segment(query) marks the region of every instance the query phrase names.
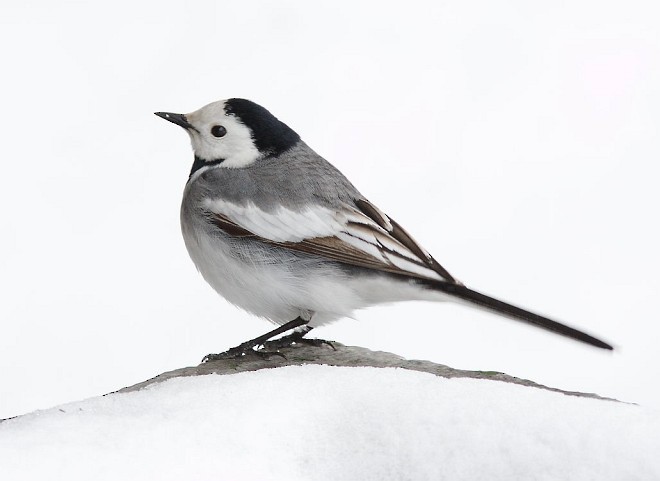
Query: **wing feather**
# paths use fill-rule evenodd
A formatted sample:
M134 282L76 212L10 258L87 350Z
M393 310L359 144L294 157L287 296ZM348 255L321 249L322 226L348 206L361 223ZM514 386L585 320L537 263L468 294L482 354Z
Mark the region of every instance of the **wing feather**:
M355 266L414 277L459 283L427 253L403 228L372 204L363 199L355 201L355 206L347 205L336 211L322 206L311 206L304 210L296 211L282 207L271 212L265 211L253 204L239 205L220 199L207 201L205 206L211 223L229 235L240 237L249 237L268 244L323 257L329 260Z

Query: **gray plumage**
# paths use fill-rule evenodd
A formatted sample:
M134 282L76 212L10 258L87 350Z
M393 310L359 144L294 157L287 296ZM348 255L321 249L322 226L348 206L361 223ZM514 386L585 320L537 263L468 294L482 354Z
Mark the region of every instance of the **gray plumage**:
M301 140L283 155L258 159L252 164L240 169L230 169L216 168L204 172L197 181L191 183L188 195L198 200L220 195L225 199L241 206L251 202L266 212L273 212L281 206L298 211L311 204L315 204L338 210L342 205L363 197L341 172L314 151ZM282 186L290 186L290 189L282 189Z
M210 104L191 114L156 113L162 117L185 128L190 135L196 158L190 177L185 187L181 210L182 233L190 256L206 281L228 301L254 314L282 325L315 327L351 315L356 310L376 304L408 300L457 301L494 312L606 349L613 349L609 344L573 328L469 289L451 275L399 225L366 199L339 171L305 144L295 132L262 107L244 99L231 99ZM270 333L243 345L251 347L270 337Z

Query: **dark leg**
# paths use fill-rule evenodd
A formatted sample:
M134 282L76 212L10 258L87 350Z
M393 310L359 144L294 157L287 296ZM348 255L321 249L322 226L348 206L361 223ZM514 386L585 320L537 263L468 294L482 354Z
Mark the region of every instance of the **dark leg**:
M273 337L306 324L309 322L299 317L263 335L251 340L245 342L222 353L216 354L209 354L203 358L202 362L206 362L239 357L254 352L254 347L261 345ZM300 335L300 338L311 329L310 327ZM287 337L296 335L298 333L294 333Z
M337 350L331 342L320 339L310 339L303 337L314 328L307 325L306 326L283 337L266 342L264 346L267 350L274 349L279 349L284 347L288 347L294 343L310 345L320 347L318 346L326 345L330 347L334 350Z
M268 341L264 346L264 347L268 346L268 349L278 349L283 347L287 347L296 342L300 342L306 334L312 330L313 328L309 326L305 326L300 329L296 330L289 334L280 338Z

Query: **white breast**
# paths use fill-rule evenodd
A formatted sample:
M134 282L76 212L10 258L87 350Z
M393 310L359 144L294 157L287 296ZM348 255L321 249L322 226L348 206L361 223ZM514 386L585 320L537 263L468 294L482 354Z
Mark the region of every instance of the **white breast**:
M404 282L381 276L351 276L345 271L327 263L293 255L265 246L258 248L253 245L243 250L222 237L212 236L182 219L182 233L190 256L205 280L227 301L253 314L279 324L283 324L300 316L311 319L310 325L314 327L331 322L343 317L350 317L355 310L376 304L415 299L443 300L442 296Z

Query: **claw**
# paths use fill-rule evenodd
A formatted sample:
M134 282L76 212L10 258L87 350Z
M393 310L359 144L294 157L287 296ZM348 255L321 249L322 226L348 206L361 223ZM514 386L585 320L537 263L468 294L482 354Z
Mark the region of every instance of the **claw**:
M240 345L221 353L213 354L209 354L204 357L201 362L203 363L231 359L236 359L252 355L266 359L272 356L279 356L286 360L288 360L284 354L276 351L269 351L262 349L254 349L253 346L245 345L247 346Z
M321 345L323 345L323 344L327 345L333 349L333 351L337 351L337 350L333 343L329 341L325 340L319 340L321 341Z

